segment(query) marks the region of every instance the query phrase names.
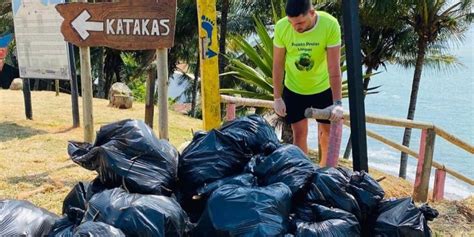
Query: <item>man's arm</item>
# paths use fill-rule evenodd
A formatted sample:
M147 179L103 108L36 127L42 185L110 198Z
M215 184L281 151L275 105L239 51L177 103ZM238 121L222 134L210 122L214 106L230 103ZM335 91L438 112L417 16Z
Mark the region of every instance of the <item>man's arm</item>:
M333 47L327 48L327 56L328 68L331 90L332 88L332 94L333 100L334 102L339 101L342 99L342 82L341 77L340 58L340 54L341 46L337 46Z
M272 72L273 82L273 87L274 99L279 99L282 97L283 81L284 68L286 49L284 48L279 48L274 46L273 55L273 68Z

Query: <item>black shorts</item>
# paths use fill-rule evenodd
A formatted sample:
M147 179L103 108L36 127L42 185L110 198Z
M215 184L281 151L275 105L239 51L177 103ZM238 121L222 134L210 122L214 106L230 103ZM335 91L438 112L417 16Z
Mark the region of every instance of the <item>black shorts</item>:
M287 114L285 118L287 123L292 124L300 121L305 119L304 112L306 109L311 107L314 108L323 109L333 104L332 94L332 90L330 88L320 93L311 95L304 95L298 94L284 87L282 97L285 103L286 107L286 114ZM330 120L317 120L319 123L330 124Z

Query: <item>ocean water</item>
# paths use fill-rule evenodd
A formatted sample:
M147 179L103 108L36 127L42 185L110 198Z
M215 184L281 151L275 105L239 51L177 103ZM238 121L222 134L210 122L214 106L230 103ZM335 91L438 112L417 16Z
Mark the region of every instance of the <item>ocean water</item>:
M467 32L465 40L461 45L454 49L453 53L464 66L446 71L441 71L425 67L422 76L415 116L415 120L419 121L430 122L469 143L474 145L474 26ZM382 73L374 77L371 81L371 86L382 85L378 94L368 96L365 101L365 109L367 113L398 118L406 118L411 90L413 73L414 69L405 69L395 65L388 65L386 71L382 69ZM435 143L434 161L440 163L461 173L474 180L474 155L465 151L437 136ZM400 152L369 137L367 139L369 166L397 176L399 169ZM452 199L463 198L474 194L474 187L448 175L445 188L445 197ZM367 128L401 144L404 129L379 125L367 124ZM410 148L418 153L421 131L417 129L412 132ZM316 123L311 123L308 141L311 148L315 149L317 145ZM407 173L408 179L414 180L416 169L416 160L410 157ZM342 157L350 130L345 127L341 152ZM433 168L430 188L433 188L434 174ZM344 100L344 107L348 110L348 100Z

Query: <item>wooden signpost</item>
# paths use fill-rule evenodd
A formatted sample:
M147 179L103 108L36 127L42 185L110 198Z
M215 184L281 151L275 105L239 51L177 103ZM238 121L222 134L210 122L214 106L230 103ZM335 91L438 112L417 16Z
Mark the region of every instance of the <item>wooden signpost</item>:
M73 43L81 48L81 77L83 84L84 116L85 140L89 141L93 135L92 106L92 88L90 74L90 55L88 46L103 46L123 50L140 50L153 49L157 50L157 71L160 88L158 96L159 108L159 136L163 139L168 139L168 106L167 102L168 78L167 48L173 48L176 17L176 0L123 0L116 3L85 3L85 1L78 3L60 4L55 7L64 19L61 27L61 31L66 41Z
M137 50L167 48L171 48L174 43L174 36L176 12L176 0L128 0L115 3L98 3L94 4L86 3L78 3L60 4L55 7L64 19L61 29L66 41L70 42L80 47L87 46L104 46L124 50Z

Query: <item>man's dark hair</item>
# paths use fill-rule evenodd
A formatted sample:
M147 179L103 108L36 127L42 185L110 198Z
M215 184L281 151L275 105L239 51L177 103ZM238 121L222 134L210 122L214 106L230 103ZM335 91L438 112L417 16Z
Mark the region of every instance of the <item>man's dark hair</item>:
M286 15L290 17L296 17L303 14L304 15L306 15L309 11L311 8L311 0L288 0L286 6Z

